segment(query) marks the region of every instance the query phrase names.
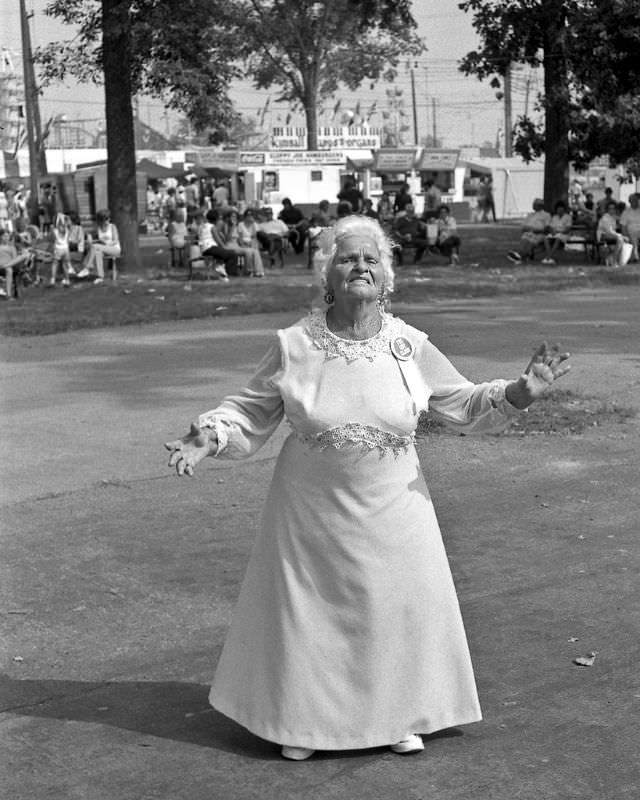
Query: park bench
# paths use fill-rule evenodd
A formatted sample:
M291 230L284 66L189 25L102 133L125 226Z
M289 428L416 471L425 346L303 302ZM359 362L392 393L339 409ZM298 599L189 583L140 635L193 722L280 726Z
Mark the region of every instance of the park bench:
M601 259L600 244L596 239L594 227L582 224L578 224L571 227L568 240L565 244L567 249L583 251L589 262L597 264Z

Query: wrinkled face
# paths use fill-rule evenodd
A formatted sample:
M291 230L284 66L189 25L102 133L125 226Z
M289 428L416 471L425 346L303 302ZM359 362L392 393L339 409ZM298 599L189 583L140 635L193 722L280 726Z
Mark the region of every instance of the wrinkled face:
M341 300L355 300L375 303L376 299L384 291L384 270L381 263L379 250L374 240L365 235L353 233L339 239L336 254L327 275L327 287L333 291L337 304Z

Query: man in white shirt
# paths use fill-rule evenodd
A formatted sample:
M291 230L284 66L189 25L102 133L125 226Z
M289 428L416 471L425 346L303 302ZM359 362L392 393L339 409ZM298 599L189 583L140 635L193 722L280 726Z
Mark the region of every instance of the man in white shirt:
M275 257L278 256L280 267L284 269L284 260L283 255L285 242L288 238L289 232L288 226L280 219L275 219L271 208L267 207L259 213L259 221L257 234L257 238L262 248L268 253L270 260L270 265L273 269L275 262Z

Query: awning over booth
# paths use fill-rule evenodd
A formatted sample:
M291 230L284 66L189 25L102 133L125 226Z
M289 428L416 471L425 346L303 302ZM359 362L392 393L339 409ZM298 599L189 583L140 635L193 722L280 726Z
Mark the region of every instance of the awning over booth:
M350 170L356 172L372 168L374 164L374 158L355 158L347 157L346 167Z
M416 155L415 149L382 149L375 152L373 168L376 172L388 173L401 172L410 172L414 167Z
M136 168L137 170L146 174L148 178L160 180L173 177L177 177L183 173L183 169L169 168L159 164L147 158L143 158L137 163Z
M492 168L488 165L476 162L469 160L459 162L458 166L465 166L468 171L472 174L487 175L492 175Z

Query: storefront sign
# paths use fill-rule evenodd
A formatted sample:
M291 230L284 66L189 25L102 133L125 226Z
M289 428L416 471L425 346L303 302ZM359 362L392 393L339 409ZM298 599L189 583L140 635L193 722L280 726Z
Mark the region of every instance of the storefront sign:
M324 165L332 164L341 165L346 163L346 157L344 153L340 151L286 151L284 152L272 151L266 153L266 164L274 166Z
M317 145L319 150L340 149L376 149L380 147L380 129L366 126L345 127L324 127L318 129L317 138ZM278 127L273 129L270 138L270 149L279 151L286 150L305 150L307 145L307 129L303 127Z
M221 151L214 148L201 148L195 151L191 151L185 154L187 161L203 167L214 167L225 170L235 171L238 167L238 151Z
M373 169L378 172L408 172L413 169L415 161L415 150L406 150L391 149L387 150L379 150L375 153Z
M429 149L425 149L423 153L418 166L418 170L423 171L450 171L455 169L459 155L460 150Z
M240 152L239 157L239 163L240 167L253 166L263 166L266 162L266 152Z

